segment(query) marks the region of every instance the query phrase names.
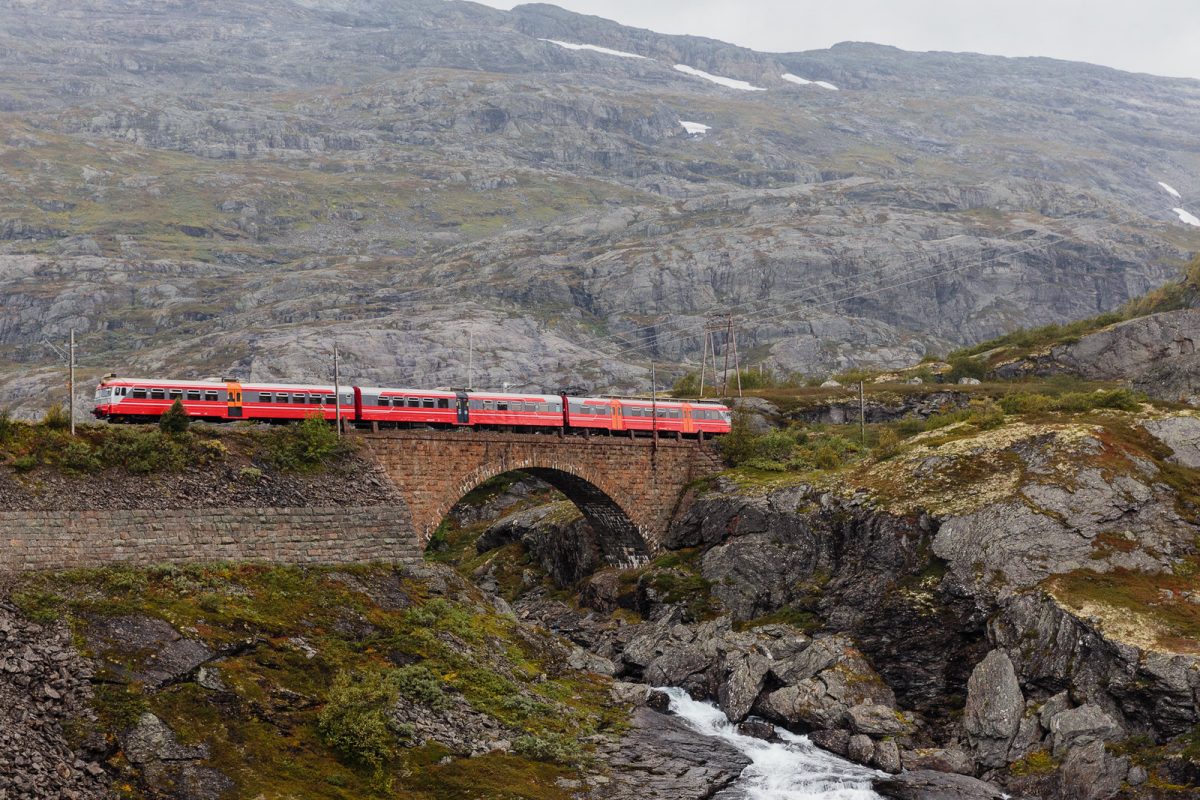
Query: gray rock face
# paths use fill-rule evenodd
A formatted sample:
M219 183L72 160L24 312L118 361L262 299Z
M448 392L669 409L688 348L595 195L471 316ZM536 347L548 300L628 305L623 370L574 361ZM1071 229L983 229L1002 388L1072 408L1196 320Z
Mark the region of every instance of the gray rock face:
M1200 418L1186 415L1178 415L1143 421L1142 427L1153 436L1166 444L1172 451L1172 460L1187 467L1200 469Z
M95 649L100 652L115 648L146 653L140 669L130 677L156 689L185 677L213 658L215 654L199 641L183 637L173 626L161 619L144 616L123 616L103 619L89 630L88 636Z
M903 750L901 756L904 769L910 771L919 771L926 770L967 775L974 774L975 765L973 759L962 749L956 748L927 748L916 750Z
M968 682L968 693L963 719L963 725L979 763L992 768L1008 763L1009 748L1017 734L1025 707L1025 701L1011 661L1004 651L997 649L992 651L974 669Z
M0 246L19 260L37 250L57 254L1 267L0 355L23 366L4 369L1 386L31 415L58 378L30 367L36 342L76 326L96 360L144 370L303 378L325 369L315 345L338 339L361 380L443 383L461 378L463 328L476 329L479 383L525 380L645 387L645 368L620 340L645 344L658 358L695 364L700 351L699 322L712 310L794 309L831 289L894 287L837 309L753 321L740 337L780 368L823 372L862 363L893 364L1011 328L1077 317L1115 306L1168 277L1192 233L1175 221L1142 164L1190 164L1176 132L1198 128L1194 83L1071 64L912 52L858 43L808 53L766 54L692 37L671 37L536 5L512 10L430 3L310 2L284 19L273 8L241 0L220 6L93 1L84 16L67 0L7 4L0 15L0 69L34 78L6 89L5 113L49 135L13 134L11 146L23 155L6 169L11 201L0 210ZM678 62L761 85L765 92L734 92L672 69ZM114 161L54 158L50 135L70 143L101 142ZM1099 207L1119 209L1140 223L1136 238L1080 214ZM543 39L596 43L646 56L632 59L561 47ZM679 123L690 107L714 126L702 139L689 136ZM779 76L787 72L833 81L841 92L789 84ZM1180 168L1166 179L1194 196L1197 179ZM177 158L195 167L195 183L170 179ZM260 175L288 163L287 193ZM918 110L944 102L959 108L952 121ZM994 251L988 270L947 270ZM614 337L594 356L595 324ZM888 157L860 159L863 140ZM1003 140L999 151L962 143ZM1129 121L1123 101L1137 104L1137 123ZM84 201L101 216L71 211Z
M1083 337L1075 342L1054 347L1049 353L1024 359L999 367L996 372L1001 375L1072 373L1089 379L1124 381L1158 399L1195 404L1200 396L1200 357L1196 352L1196 342L1200 337L1200 310L1188 309L1162 312L1122 322Z
M202 763L209 755L207 744L187 746L179 744L173 731L154 714L148 712L141 715L136 725L122 736L123 748L130 761L138 767L150 786L175 786L175 795L183 800L217 800L233 787L233 783L226 775Z
M1108 753L1102 741L1094 741L1072 749L1062 766L1060 775L1059 796L1063 800L1107 800L1117 794L1129 773L1130 760L1127 756L1115 757Z
M1075 708L1060 712L1050 719L1049 727L1053 754L1057 756L1063 755L1068 751L1095 742L1110 742L1122 737L1124 733L1120 725L1098 706L1089 703Z
M613 769L613 782L594 792L594 800L640 800L644 798L661 798L665 800L702 800L710 797L734 781L751 761L731 745L694 732L676 718L644 708L634 710L630 731L615 745L604 745L604 759Z
M924 770L918 770L875 781L874 789L883 796L897 800L1017 800L996 786L969 776Z

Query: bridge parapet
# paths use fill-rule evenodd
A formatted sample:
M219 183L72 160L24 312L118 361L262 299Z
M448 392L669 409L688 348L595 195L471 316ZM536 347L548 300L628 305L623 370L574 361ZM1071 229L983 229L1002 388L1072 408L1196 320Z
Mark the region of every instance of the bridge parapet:
M632 563L659 552L664 535L683 498L688 484L720 469L720 461L709 442L632 439L609 436L588 437L487 432L406 430L362 435L370 450L409 506L418 539L423 548L453 505L482 482L508 471L524 471L547 481L576 503L598 532L610 539L610 560Z

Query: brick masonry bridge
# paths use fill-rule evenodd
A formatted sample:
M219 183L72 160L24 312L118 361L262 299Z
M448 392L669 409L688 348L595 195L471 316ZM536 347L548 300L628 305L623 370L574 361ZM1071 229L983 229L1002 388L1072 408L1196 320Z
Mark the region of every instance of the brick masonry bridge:
M308 564L379 562L417 564L431 536L455 503L481 483L504 472L517 471L534 475L562 491L591 522L609 564L634 564L659 552L668 526L687 498L689 483L721 468L711 443L623 438L414 430L362 435L358 471L338 478L349 483L309 497L295 486L283 486L276 503L245 495L240 477L201 471L209 492L195 492L189 475L128 479L127 492L100 499L86 493L31 494L20 480L0 466L0 571L69 569L114 563L151 564L239 561Z
M722 466L710 442L640 439L453 431L398 431L364 435L367 445L408 506L419 544L423 548L452 507L475 487L493 477L513 470L532 475L555 487L576 504L598 534L610 563L634 563L658 552L664 536L692 481L714 473Z

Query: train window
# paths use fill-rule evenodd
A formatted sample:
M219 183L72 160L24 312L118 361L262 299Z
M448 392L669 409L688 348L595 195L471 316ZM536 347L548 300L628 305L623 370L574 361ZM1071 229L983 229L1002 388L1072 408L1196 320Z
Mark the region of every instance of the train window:
M442 409L449 409L449 402L448 398L438 398L437 403L437 408Z
M200 390L186 390L186 400L191 401L200 401Z
M150 391L150 395L151 399L155 399L160 400L165 399L166 393L164 389L158 388L152 388Z
M409 397L407 400L407 407L412 408L419 408L421 404L420 398L413 397Z
M288 395L285 393L279 393L275 396L274 401L275 403L286 404L288 403Z
M169 399L174 400L183 398L183 390L176 389L172 389L168 391L168 395Z
M273 402L272 393L268 392L258 392L258 398L259 402L269 403Z
M510 404L507 402L497 402L496 407L498 411L508 411Z
M218 391L205 391L204 394L204 400L210 402L215 402L219 400Z
M320 405L323 399L321 395L311 394L308 397L308 403L311 405Z
M435 407L435 402L434 398L422 398L422 407L427 409L431 409Z
M135 387L133 390L132 397L136 399L143 399L147 397L147 391L145 388Z
M469 406L470 410L483 410L483 402L476 400L469 400Z
M335 396L331 394L324 396L324 403L331 406L335 404Z

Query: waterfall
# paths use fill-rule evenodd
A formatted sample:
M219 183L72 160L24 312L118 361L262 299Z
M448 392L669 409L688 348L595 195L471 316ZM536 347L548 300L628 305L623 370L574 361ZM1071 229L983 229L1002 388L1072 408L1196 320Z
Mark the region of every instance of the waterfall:
M717 795L724 800L879 800L880 796L871 789L871 779L882 774L837 757L818 748L806 738L777 728L780 741L770 742L740 734L720 709L709 703L693 700L682 688L666 687L662 689L670 698L670 709L698 733L725 740L752 760L735 784Z

